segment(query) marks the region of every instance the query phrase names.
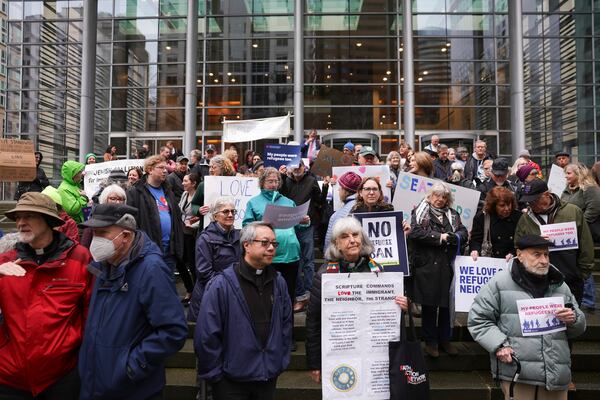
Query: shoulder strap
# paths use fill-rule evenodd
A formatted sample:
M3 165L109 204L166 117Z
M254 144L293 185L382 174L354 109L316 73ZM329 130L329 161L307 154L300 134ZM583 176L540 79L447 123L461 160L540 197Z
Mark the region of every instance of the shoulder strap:
M409 305L408 310L406 314L408 314L408 319L411 336L410 339L407 334L404 312L401 316L400 327L400 342L404 343L407 342L413 342L418 341L415 327L413 315L411 310L412 302L409 301Z
M490 216L488 213L484 213L484 240L489 242L491 243L490 223Z

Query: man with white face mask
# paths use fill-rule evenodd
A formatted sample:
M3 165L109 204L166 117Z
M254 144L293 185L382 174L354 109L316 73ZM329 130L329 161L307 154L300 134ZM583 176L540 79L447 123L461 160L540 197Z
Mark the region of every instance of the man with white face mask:
M57 212L56 203L47 196L37 192L27 192L20 197L16 207L4 215L15 221L19 238L15 248L0 255L0 307L5 321L0 324L0 398L19 399L23 398L78 399L80 382L77 370L78 353L92 290L93 278L86 268L90 260L89 251L53 228L65 224Z
M99 272L94 289L79 360L79 371L83 382L80 399L148 399L161 398L165 382L165 359L182 348L187 336L187 325L185 321L183 307L178 298L171 275L171 270L163 260L163 253L149 236L136 227L137 209L128 205L106 203L97 206L91 218L81 226L92 227L95 233L89 249L95 262L90 265Z

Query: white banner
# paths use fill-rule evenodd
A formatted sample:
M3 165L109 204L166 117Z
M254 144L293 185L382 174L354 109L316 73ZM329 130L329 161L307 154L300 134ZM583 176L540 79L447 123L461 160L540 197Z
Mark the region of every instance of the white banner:
M484 285L498 272L507 268L507 263L505 259L484 257L479 257L474 262L471 256L456 256L454 264L455 272L454 276L455 288L455 312L469 312L475 297Z
M545 334L566 330L566 325L555 317L555 312L564 307L564 299L561 297L550 297L548 298L541 298L522 300L516 300L517 304L521 328L523 336L539 336Z
M230 143L241 142L248 142L263 139L272 139L287 138L290 134L290 114L285 116L261 119L234 121L225 120L223 123L223 132L222 141Z
M548 251L556 251L576 249L579 248L578 241L576 221L569 222L552 224L540 225L540 234L543 236L548 236L549 240L554 243L554 247L550 247Z
M404 212L405 218L410 220L412 211L421 201L425 197L427 190L436 182L440 180L423 177L408 173L400 172L397 182L393 203L395 211L400 211ZM476 213L480 195L479 191L474 190L451 184L448 184L454 196L454 202L453 207L460 215L462 223L470 231L472 226L473 220Z
M130 169L136 167L143 169L145 159L128 159L126 160L120 160L89 164L85 166L85 171L83 180L84 182L84 189L89 199L99 190L101 182L109 177L110 172L117 169L122 170L126 175Z
M565 189L566 187L566 179L564 169L555 164L552 164L547 184L550 191L560 197Z
M229 196L234 198L237 213L235 217L235 228L241 229L246 210L246 206L249 200L260 193L258 182L258 178L248 177L210 176L206 176L204 182L204 205L211 205L218 198L224 196ZM210 218L208 214L204 218L204 226L206 227L210 222Z
M391 203L391 189L386 186L388 182L391 178L390 177L389 167L386 165L368 165L366 166L355 166L333 167L332 171L333 171L332 177L339 179L345 172L351 171L357 174L362 178L367 177L378 177L386 202ZM334 211L340 209L343 205L336 190L335 190L333 198L334 202ZM339 188L336 184L336 189Z
M322 388L324 400L355 398L359 399L380 400L389 399L389 365L388 342L399 340L401 308L394 301L394 296L403 294L403 273L384 272L378 274L370 273L342 274L322 274Z

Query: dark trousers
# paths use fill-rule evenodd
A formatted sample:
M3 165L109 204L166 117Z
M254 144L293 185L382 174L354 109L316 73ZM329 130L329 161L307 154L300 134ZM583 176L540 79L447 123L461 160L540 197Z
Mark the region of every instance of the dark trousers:
M272 266L279 272L280 272L286 283L287 288L288 292L288 298L290 301L290 307L293 307L295 300L295 292L296 284L298 273L299 265L299 261L289 263L273 263ZM293 331L292 329L292 342L293 340Z
M274 378L267 381L239 382L230 380L224 377L221 381L212 384L213 400L273 400L275 397L276 384L277 378Z
M422 305L421 315L422 323L422 336L424 341L429 344L437 344L441 342L446 342L450 340L451 334L450 317L449 308L433 306Z
M30 392L17 389L4 385L0 385L0 399L5 400L76 400L79 398L80 390L80 380L77 369L75 368L41 393L34 397Z

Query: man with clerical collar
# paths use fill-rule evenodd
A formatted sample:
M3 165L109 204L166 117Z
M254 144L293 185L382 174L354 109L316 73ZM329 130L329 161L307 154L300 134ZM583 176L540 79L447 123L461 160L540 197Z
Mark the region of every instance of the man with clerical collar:
M516 240L517 257L512 259L507 268L499 272L484 286L476 297L469 313L468 328L473 338L490 353L492 375L499 380L506 399L532 400L537 399L567 399L567 390L571 381L571 366L568 340L582 334L586 326L585 316L581 311L561 272L550 263L549 250L554 244L538 235L527 234ZM543 308L541 304L532 302L548 297L548 304L561 304L539 318L520 313L518 303L528 302L537 309ZM510 393L511 382L517 371L520 362L520 374L513 393Z
M204 294L194 337L194 345L198 360L198 375L212 385L214 400L231 399L274 399L277 378L288 366L290 358L293 318L285 281L271 265L278 244L275 240L275 234L271 225L263 222L252 222L241 230L242 260L226 269L210 281Z

